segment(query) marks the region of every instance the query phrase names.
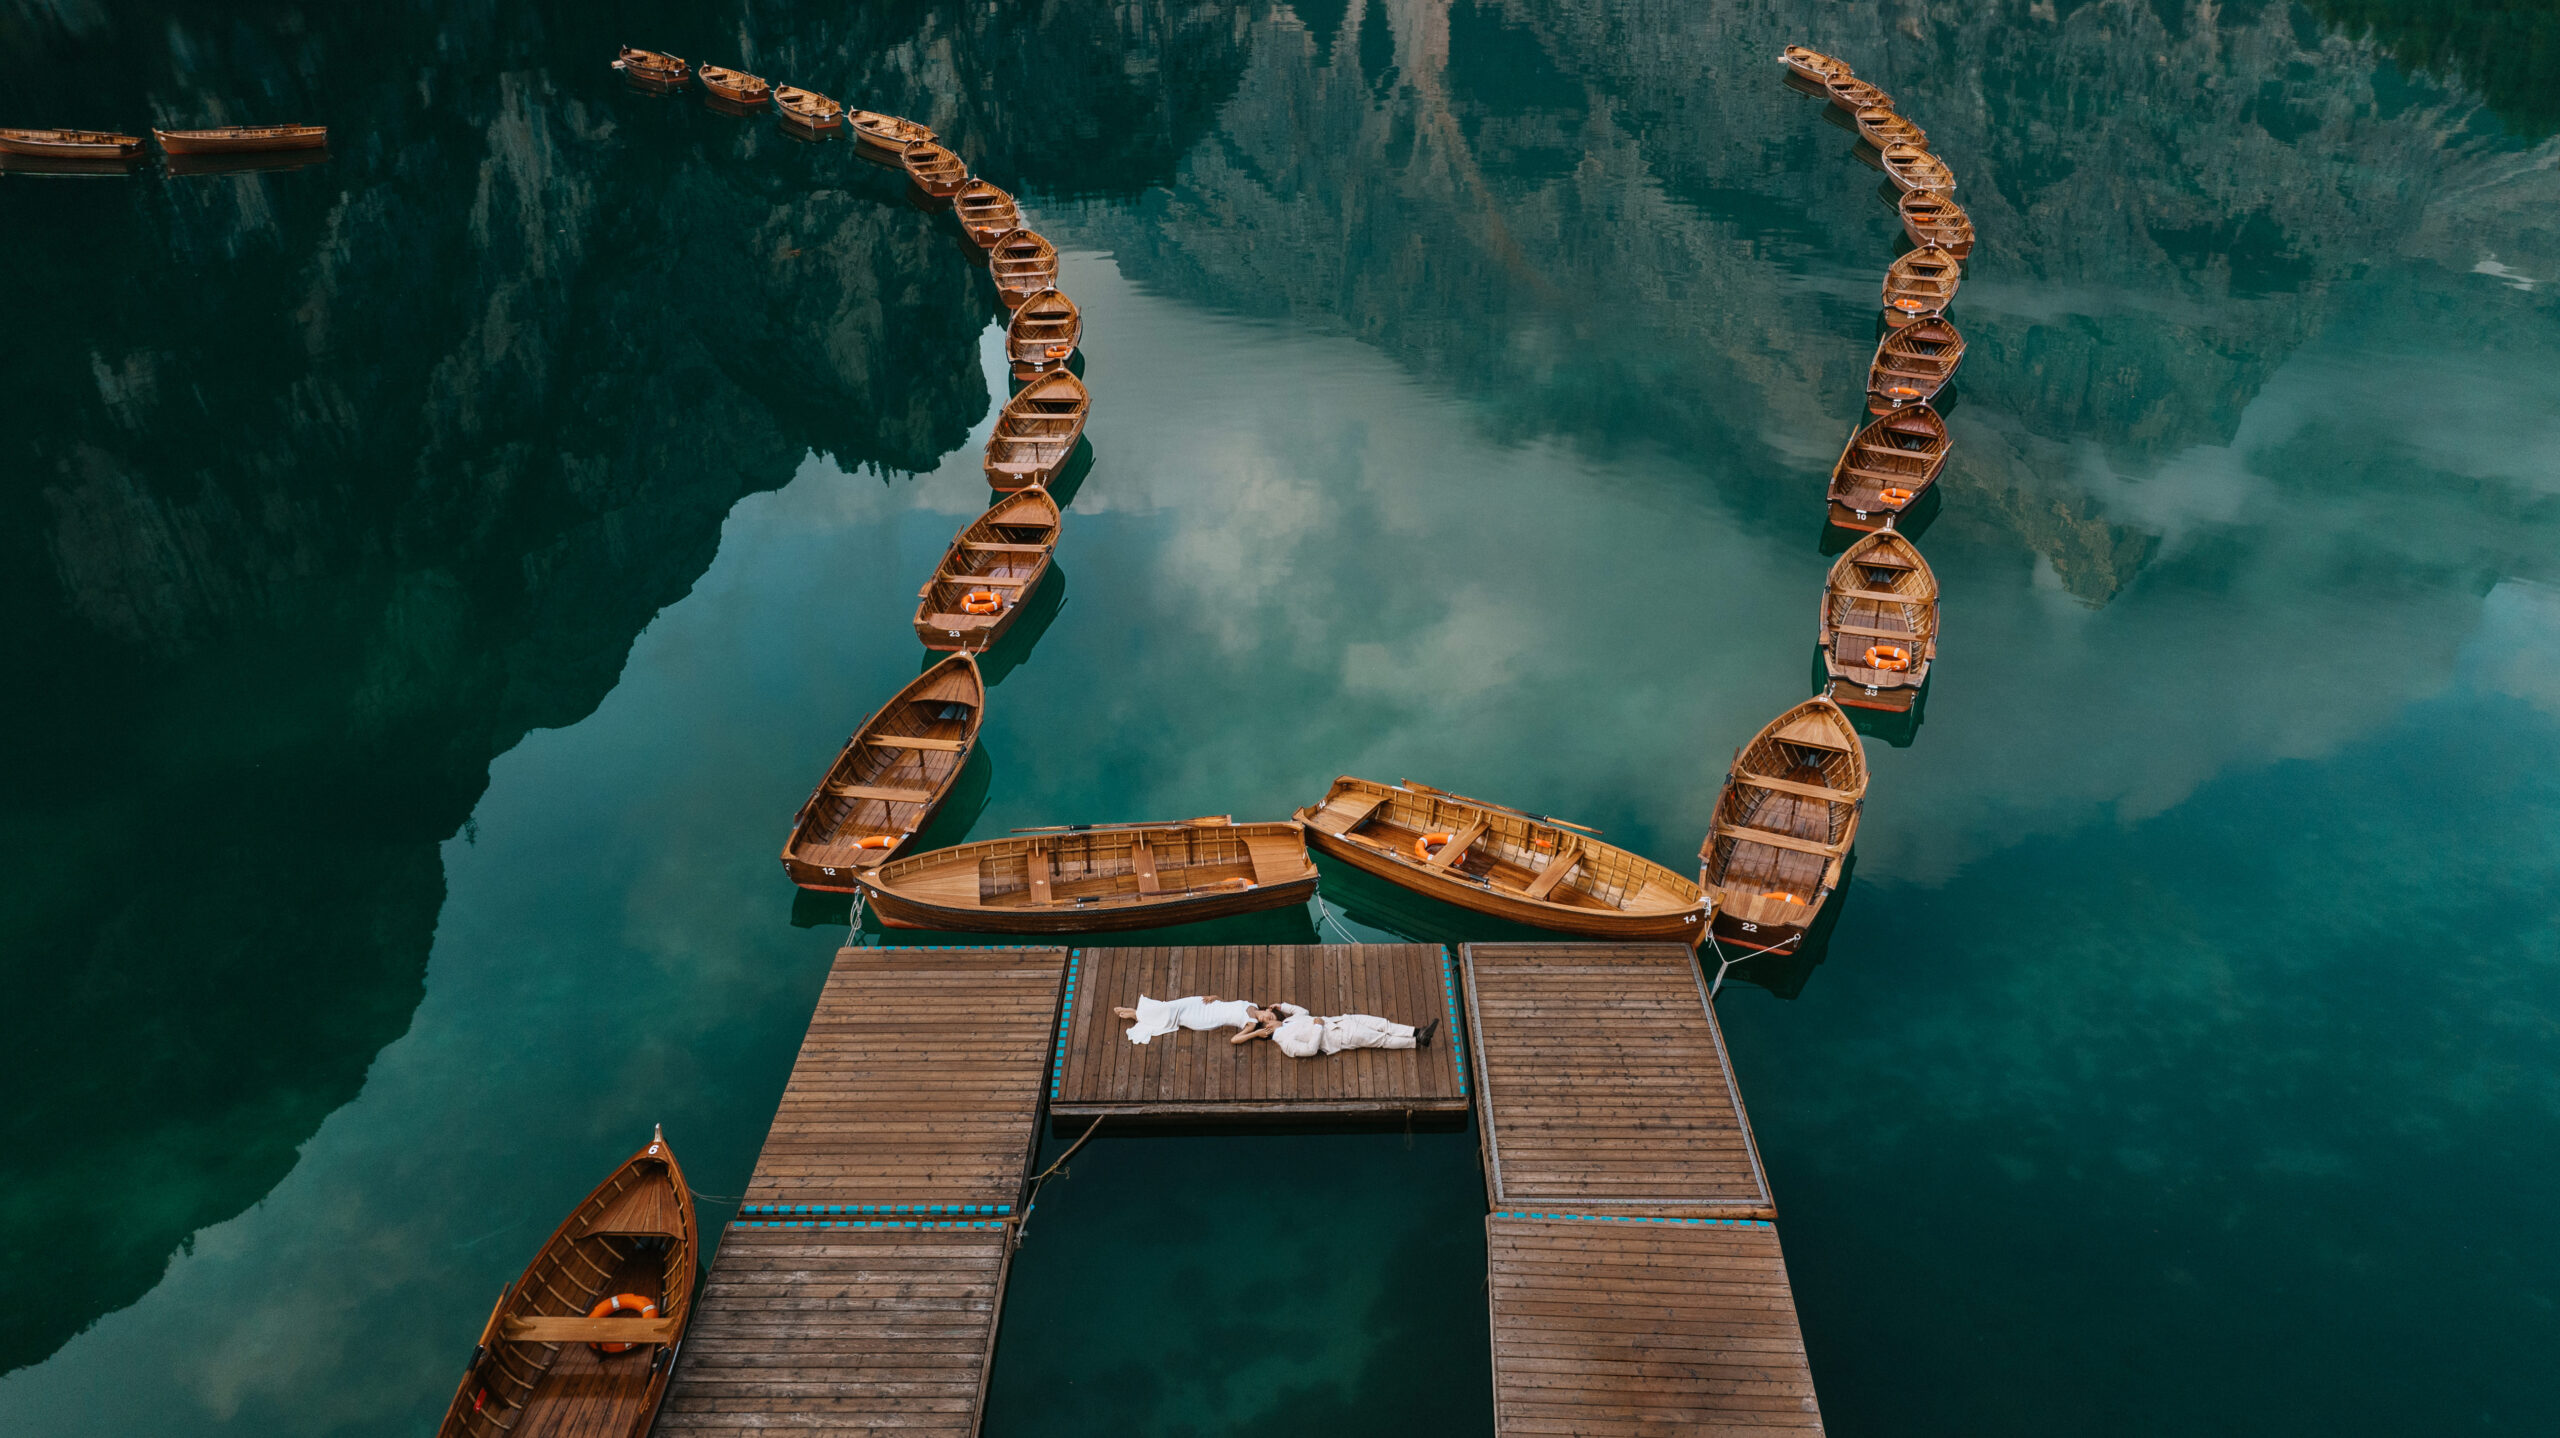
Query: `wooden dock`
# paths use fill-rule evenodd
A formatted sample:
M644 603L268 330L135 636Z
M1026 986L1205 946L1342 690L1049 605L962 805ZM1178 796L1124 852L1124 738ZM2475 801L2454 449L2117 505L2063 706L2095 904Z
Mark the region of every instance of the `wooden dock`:
M1775 1219L1774 1206L1694 954L1675 944L1471 944L1464 948L1467 1000L1483 1107L1480 1134L1491 1207Z
M840 950L737 1219L724 1233L655 1430L675 1434L881 1429L964 1435L976 1433L1007 1272L1013 1216L1022 1200L1069 954L1066 950L891 947Z
M1573 1434L1581 1438L1642 1438L1671 1433L1750 1435L1820 1433L1821 1419L1775 1228L1767 1221L1495 1213L1487 1221L1493 1380L1497 1435Z
M1492 1209L1487 1232L1497 1438L1695 1433L1762 1435L1821 1431L1821 1418L1774 1224L1775 1210L1694 954L1678 944L1469 944L1462 955L1478 1071L1484 1158Z
M1077 951L1049 1108L1060 1119L1253 1122L1464 1114L1470 1106L1458 1017L1455 963L1445 947L1421 944L1302 946L1198 946L1171 948L1088 948ZM1114 1006L1133 1006L1141 994L1159 999L1196 994L1248 999L1266 1005L1292 1001L1318 1014L1369 1013L1400 1022L1438 1024L1427 1047L1414 1050L1364 1050L1312 1059L1291 1059L1266 1039L1236 1046L1226 1031L1162 1035L1143 1045L1130 1043Z

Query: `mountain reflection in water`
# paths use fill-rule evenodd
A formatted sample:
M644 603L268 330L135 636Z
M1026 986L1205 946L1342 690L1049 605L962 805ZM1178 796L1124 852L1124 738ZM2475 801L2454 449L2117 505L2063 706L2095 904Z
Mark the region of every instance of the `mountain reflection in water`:
M1573 813L1674 864L1693 849L1725 750L1798 691L1820 573L1819 482L1858 412L1881 266L1904 242L1844 135L1769 62L1792 39L1847 55L1929 129L1983 235L1955 313L1971 344L1931 559L1949 583L1950 627L1925 733L1880 759L1855 902L1786 1027L1730 1016L1808 1287L1814 1361L1842 1432L1878 1412L1849 1374L1897 1325L1843 1265L1887 1249L1824 1158L1788 1174L1786 1136L1859 1134L1878 1173L1897 1160L1812 1073L1854 1074L2008 1117L1931 1175L1946 1190L2086 1160L1969 1086L1962 1011L1846 993L1935 954L1946 992L1981 999L2007 1093L2084 1096L2046 1016L2120 1059L2088 994L1999 989L1935 913L2068 888L2037 846L2139 871L2112 904L2048 898L2020 922L2068 936L2172 924L2197 955L2245 897L2190 898L2143 823L2220 830L2182 805L2304 805L2281 762L2342 763L2354 794L2394 793L2385 741L2432 753L2429 724L2548 725L2552 607L2560 178L2532 17L2468 6L1798 6L1738 14L1627 0L818 9L268 8L253 19L12 0L0 88L27 123L328 121L333 158L306 171L0 183L21 273L0 393L0 644L29 701L6 709L0 957L19 1084L0 1208L0 1372L38 1363L120 1309L176 1352L187 1324L135 1302L191 1262L256 1266L227 1229L312 1152L403 1162L393 1132L321 1136L360 1091L477 1094L496 1129L550 1070L507 1066L547 1041L620 1052L608 1015L648 1030L643 1069L717 1113L752 1113L785 1068L815 976L766 853L825 745L877 701L866 583L909 588L953 525L903 498L967 513L992 296L885 170L613 85L599 58L630 38L924 118L1035 214L1164 351L1097 363L1096 453L1055 594L990 670L1014 695L1111 673L1078 712L1033 716L936 832L1299 803L1367 760ZM230 1335L145 1416L162 1429L373 1430L435 1407L459 1353L439 1330L357 1353ZM753 588L714 567L724 524L810 566L779 614L735 633L806 632L790 663L739 660L733 679L808 733L703 718L688 749L600 708L652 618ZM2399 849L2341 878L2404 925L2445 870L2498 876L2472 951L2528 975L2538 853L2496 816L2498 862ZM698 975L701 1012L645 985L566 1038L506 1028L546 1004L560 911L649 955L599 972ZM615 733L658 766L645 835L574 824L583 743ZM462 1178L420 1176L407 1194L420 1266L510 1272L524 1217L479 1248L422 1217L488 1201ZM737 852L703 852L724 785L760 763L783 808ZM2434 978L2444 1023L2547 999L2444 959ZM2345 1163L2350 1138L2312 1123L2245 1159L2293 1174ZM1352 920L1434 937L1454 920L1345 883ZM2464 1101L2521 1128L2514 1088L2487 1077L2407 1122L2452 1126ZM2300 924L2231 924L2267 948L2332 923L2312 891L2274 880ZM743 1173L758 1135L738 1130L684 1148L696 1174ZM2247 979L2196 957L2166 970L2203 1009ZM0 1397L32 1415L79 1384L56 1363ZM429 972L429 953L503 954L522 971ZM854 561L795 530L896 534ZM483 913L449 905L457 873L515 896ZM603 1114L544 1132L627 1152ZM2519 1388L2479 1380L2482 1412L2530 1412ZM490 792L505 766L568 812ZM1942 920L1988 955L2027 943ZM1262 364L1303 386L1214 384ZM2125 1138L2128 1172L2177 1142Z

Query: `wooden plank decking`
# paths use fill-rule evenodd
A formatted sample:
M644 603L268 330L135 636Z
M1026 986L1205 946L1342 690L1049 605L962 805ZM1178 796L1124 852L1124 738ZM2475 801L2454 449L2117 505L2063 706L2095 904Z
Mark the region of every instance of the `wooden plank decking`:
M1486 1222L1497 1438L1571 1434L1579 1438L1644 1438L1676 1432L1763 1438L1821 1432L1821 1418L1775 1228L1766 1221L1543 1216L1497 1211Z
M1073 958L1050 1111L1063 1118L1109 1116L1226 1121L1465 1113L1470 1103L1458 1020L1455 964L1445 948L1425 944L1084 949ZM1227 1032L1174 1032L1142 1045L1129 1043L1114 1006L1133 1006L1141 994L1161 999L1197 994L1301 1005L1318 1014L1369 1013L1400 1022L1437 1021L1428 1046L1414 1050L1366 1050L1308 1059L1291 1059L1266 1039L1235 1046Z
M973 1435L978 1427L1017 1211L1028 1172L1068 951L890 947L840 950L736 1221L726 1228L655 1428L685 1434L894 1429L921 1434Z
M840 950L746 1194L742 1218L935 1206L1009 1211L1020 1195L1032 1146L1067 952L1061 948L976 949L885 947Z
M1497 1210L1526 1207L1707 1217L1775 1218L1774 1206L1693 953L1676 944L1522 943L1464 946L1467 1003L1483 1108L1481 1134L1491 1206Z

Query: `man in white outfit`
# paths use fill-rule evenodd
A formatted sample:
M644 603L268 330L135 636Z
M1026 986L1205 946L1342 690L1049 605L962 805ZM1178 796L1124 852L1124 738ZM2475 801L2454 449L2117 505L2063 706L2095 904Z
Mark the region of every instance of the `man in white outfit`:
M1315 1016L1301 1006L1285 1003L1279 1005L1277 1016L1267 1009L1258 1014L1268 1022L1277 1018L1270 1036L1283 1053L1294 1058L1308 1058L1364 1048L1409 1049L1427 1046L1433 1024L1419 1026L1397 1023L1372 1015Z

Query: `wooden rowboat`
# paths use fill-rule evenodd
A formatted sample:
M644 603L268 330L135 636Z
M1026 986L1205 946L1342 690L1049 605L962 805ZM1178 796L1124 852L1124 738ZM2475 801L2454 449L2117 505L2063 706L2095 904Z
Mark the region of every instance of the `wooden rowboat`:
M900 117L857 109L851 112L850 121L858 144L894 158L910 143L936 141L937 134L928 126Z
M977 736L984 712L985 686L975 660L965 651L937 663L906 685L850 737L823 779L798 811L781 860L793 882L803 888L849 893L859 875L891 859L933 815L949 793Z
M1936 246L1923 246L1902 255L1889 266L1882 287L1882 302L1887 323L1896 326L1908 325L1920 319L1941 314L1954 297L1961 280L1961 264L1954 255Z
M1824 86L1834 105L1854 115L1865 109L1894 109L1894 103L1890 95L1877 86L1851 75L1844 75L1828 80Z
M1935 154L1920 144L1897 142L1878 147L1881 161L1887 175L1905 192L1921 191L1952 192L1956 187L1956 181L1950 168Z
M983 469L991 489L1008 492L1053 483L1071 458L1090 414L1090 392L1072 372L1061 368L1031 382L1004 406L987 445Z
M1067 364L1081 340L1081 311L1067 295L1052 287L1031 295L1016 308L1007 328L1007 349L1015 379L1028 380Z
M1821 52L1800 45L1787 45L1779 56L1781 62L1798 75L1818 85L1827 85L1832 79L1852 77L1853 71L1847 63Z
M1894 143L1905 143L1925 149L1927 145L1926 133L1918 125L1888 108L1869 107L1856 112L1856 127L1861 137L1880 152Z
M164 152L177 156L224 154L321 149L327 145L328 131L324 126L288 125L251 127L241 126L179 131L155 129L154 134Z
M643 87L665 90L679 89L685 84L690 73L688 62L676 56L624 46L612 67L624 73L627 80Z
M989 250L990 270L1003 303L1017 307L1031 296L1055 286L1059 270L1059 259L1053 244L1029 229L1016 229L996 241Z
M985 841L903 858L859 876L864 900L887 927L976 932L1057 934L1154 928L1302 904L1316 892L1318 876L1297 826L1285 821L1238 824L1223 816L1165 824L1092 825Z
M1753 953L1794 949L1837 885L1854 839L1868 776L1862 744L1846 715L1829 699L1815 698L1795 706L1764 727L1736 757L1717 802L1712 828L1702 845L1700 883L1715 902L1714 937Z
M1036 487L1002 499L956 535L930 580L920 591L914 625L927 649L985 651L1013 624L1023 605L1048 573L1059 534L1060 511L1052 496Z
M501 1293L440 1428L438 1438L479 1438L574 1433L602 1438L638 1438L649 1431L690 1318L698 1251L695 1209L682 1172L661 1131L585 1198L546 1242L521 1276Z
M1337 779L1322 802L1295 812L1316 849L1406 889L1471 911L1544 929L1596 938L1677 940L1694 947L1704 935L1709 906L1700 889L1681 874L1604 842L1582 827L1406 781L1391 785L1346 776Z
M841 131L845 123L843 106L837 100L800 87L786 85L774 90L774 98L782 122L804 133L821 136Z
M1828 696L1841 705L1904 713L1913 707L1933 661L1939 622L1939 585L1912 541L1889 528L1862 537L1838 558L1827 577L1819 631L1829 685Z
M1936 246L1961 260L1969 255L1975 244L1975 230L1968 214L1945 194L1931 190L1917 190L1902 194L1898 207L1906 235L1918 246Z
M1951 444L1942 418L1926 403L1899 408L1866 424L1851 437L1833 471L1828 490L1830 522L1848 530L1874 530L1886 526L1896 516L1910 509L1938 479Z
M755 110L766 108L773 103L772 86L761 77L725 67L706 65L699 70L700 81L709 93L744 109Z
M1966 342L1953 324L1942 316L1933 316L1899 328L1889 328L1880 341L1871 364L1868 385L1868 409L1879 416L1908 405L1931 403L1949 381L1963 358Z
M968 181L969 175L965 163L953 152L931 141L915 141L900 150L900 162L913 183L926 194L938 198L951 198Z
M0 129L0 152L49 159L123 161L141 154L143 141L140 137L121 133L62 129Z
M1020 228L1020 214L1013 196L984 179L970 178L953 193L953 204L964 232L971 241L983 248L990 248L1003 236Z

